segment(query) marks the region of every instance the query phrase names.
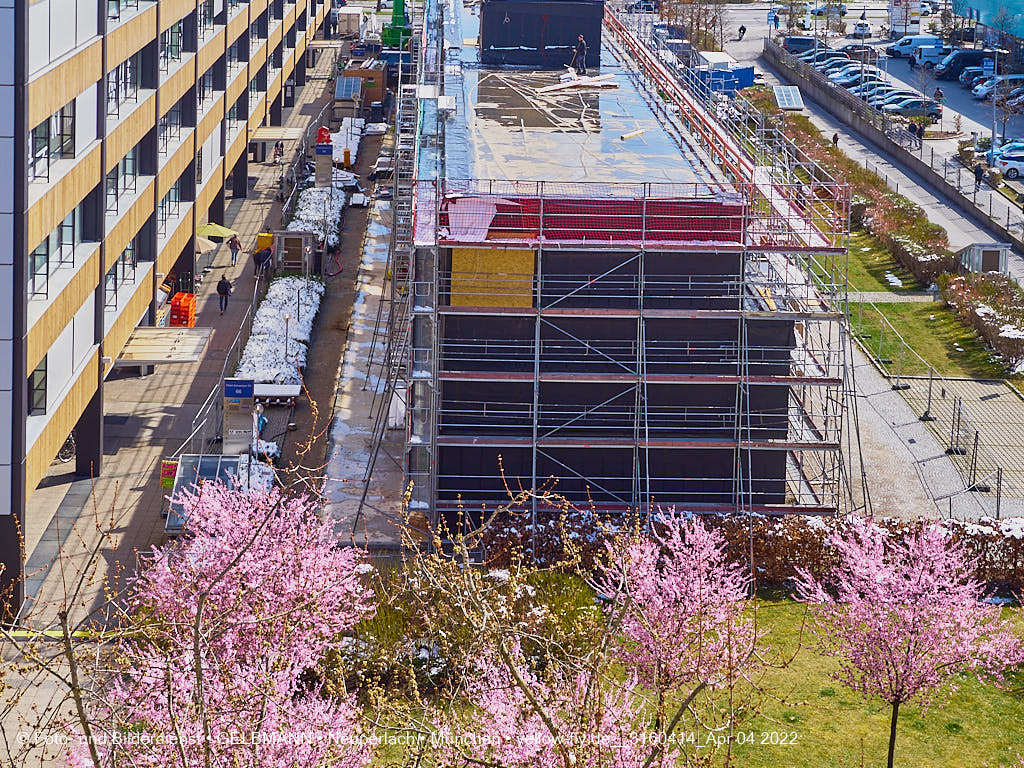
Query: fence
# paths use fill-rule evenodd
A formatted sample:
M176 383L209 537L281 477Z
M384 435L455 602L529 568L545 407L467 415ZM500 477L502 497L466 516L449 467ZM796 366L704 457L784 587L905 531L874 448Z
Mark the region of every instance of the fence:
M936 495L936 501L948 501L949 513L954 514L954 499L958 499L956 514L963 515L979 512L999 517L1005 510L1008 497L1024 497L1024 444L1013 434L1018 427L1011 423L1017 413L1016 424L1024 424L1024 398L1011 386L1001 381L981 381L944 377L911 347L878 307L870 302L861 302L849 308L849 323L852 336L877 369L901 395L919 420L926 425L958 474L956 487L946 486L952 492ZM989 408L992 399L1004 397L998 419L969 402L980 399Z

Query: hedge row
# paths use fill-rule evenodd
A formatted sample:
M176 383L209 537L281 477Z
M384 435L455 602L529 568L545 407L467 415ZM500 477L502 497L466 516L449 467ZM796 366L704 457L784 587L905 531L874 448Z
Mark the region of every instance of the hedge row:
M941 282L944 298L960 317L972 326L979 334L1004 360L1013 372L1024 372L1024 293L1014 280L997 272L963 275L945 275Z
M887 519L869 524L859 518L787 517L706 516L704 522L723 533L729 553L737 562L747 562L752 542L759 588L788 588L799 567L818 575L826 573L835 562L835 552L828 542L831 536L854 525L872 524L880 526L893 536L903 537L934 521ZM484 536L488 563L494 567L506 567L516 556L535 557L538 562L550 566L568 563L590 570L597 563L610 536L623 527L622 517L606 518L591 510L566 507L558 510L539 510L536 523L528 512L512 513L494 521ZM963 544L977 564L976 577L997 591L1018 594L1024 591L1024 518L994 519L986 518L975 522L945 520L938 523L948 530L953 539Z

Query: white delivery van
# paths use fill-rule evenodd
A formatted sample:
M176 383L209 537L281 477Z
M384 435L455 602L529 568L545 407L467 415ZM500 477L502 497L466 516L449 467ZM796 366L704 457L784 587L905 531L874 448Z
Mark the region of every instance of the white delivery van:
M911 68L921 67L927 69L931 69L943 61L955 51L954 47L947 45L924 45L917 48L910 60L910 64Z
M940 46L943 42L941 38L933 35L907 35L886 47L886 53L891 56L896 57L908 57L913 56L916 49L922 46Z

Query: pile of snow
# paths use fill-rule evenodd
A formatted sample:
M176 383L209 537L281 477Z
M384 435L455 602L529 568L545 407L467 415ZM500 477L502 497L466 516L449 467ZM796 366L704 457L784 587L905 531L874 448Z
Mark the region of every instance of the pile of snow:
M380 123L372 123L366 124L363 131L364 135L382 135L386 133L388 126L384 121Z
M253 319L251 335L242 353L235 376L262 383L289 384L301 384L301 371L305 367L312 328L324 290L323 282L309 278L290 276L280 278L272 282Z
M891 272L886 272L884 276L886 280L891 286L896 287L903 287L903 283L902 280Z
M365 120L361 118L344 117L339 131L331 134L333 149L333 160L337 163L344 162L344 156L345 148L349 150L351 163L355 164L360 141L364 130Z
M311 232L316 234L320 242L334 248L340 241L340 228L341 216L345 201L345 194L330 187L311 187L300 192L297 199L294 215L287 227L288 231Z

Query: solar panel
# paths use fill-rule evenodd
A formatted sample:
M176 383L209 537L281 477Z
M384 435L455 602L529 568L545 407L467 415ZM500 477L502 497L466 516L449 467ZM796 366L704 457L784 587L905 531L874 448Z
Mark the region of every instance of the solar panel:
M798 86L773 86L774 94L777 105L780 109L791 110L803 110L804 104Z

